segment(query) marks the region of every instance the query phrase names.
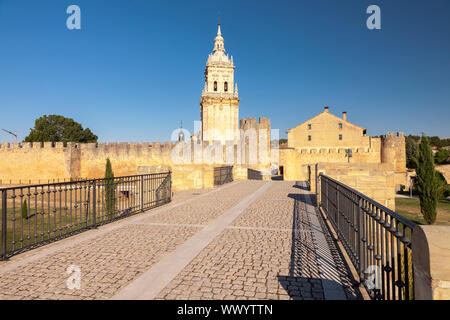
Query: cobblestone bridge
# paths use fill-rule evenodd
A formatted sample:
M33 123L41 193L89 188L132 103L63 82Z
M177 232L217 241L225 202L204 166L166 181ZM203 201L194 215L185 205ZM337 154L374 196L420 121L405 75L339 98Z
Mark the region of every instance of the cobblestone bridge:
M0 299L359 299L359 295L351 286L348 273L321 216L313 205L315 196L307 191L304 184L284 181L236 181L213 190L188 191L176 192L172 202L162 207L142 213L13 257L8 261L0 263ZM74 275L66 272L71 264L80 268L81 288L68 289L67 280Z

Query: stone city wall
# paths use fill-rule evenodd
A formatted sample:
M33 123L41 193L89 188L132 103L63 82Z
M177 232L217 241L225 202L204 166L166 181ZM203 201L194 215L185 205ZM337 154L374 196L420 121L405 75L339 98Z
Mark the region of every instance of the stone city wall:
M321 173L330 177L356 190L386 207L394 211L395 209L395 175L391 165L385 164L357 164L319 163L317 176ZM315 168L314 165L311 169L311 190L315 191L316 186L315 175Z
M416 300L450 300L450 226L431 226L427 225L425 226L418 226L413 230L412 239L412 258L414 270L414 288Z
M6 185L11 181L29 181L47 183L47 179L61 179L100 178L104 176L106 159L110 158L115 176L124 176L145 173L143 168L150 167L154 170L159 167L159 172L172 170L174 190L204 188L212 186L211 168L229 163L246 166L250 165L257 169L270 167L270 159L265 158L260 161L248 156L250 148L247 144L224 146L216 142L211 143L207 142L197 144L192 141L188 143L180 142L173 144L167 141L163 144L157 142L151 143L68 143L65 148L62 143L28 143L2 144L0 150L0 184ZM244 178L244 170L236 169L238 178ZM253 163L247 160L257 160Z
M304 149L284 148L279 150L280 166L283 166L285 180L299 181L303 181L307 180L307 172L305 166L312 164L324 162L329 163L349 163L349 161L344 148L328 148L314 149L316 148ZM369 163L377 164L381 162L380 152L373 149L367 149L359 148L352 152L352 156L350 159L350 163Z
M10 181L27 180L43 180L57 178L62 179L79 178L79 165L80 161L79 156L79 152L77 144L69 143L64 148L63 143L57 143L53 145L50 141L49 143L11 143L2 143L0 149L0 176L1 184L6 184Z
M444 176L448 184L449 182L450 184L450 164L445 164L447 165L437 165L436 164L435 169L441 172Z

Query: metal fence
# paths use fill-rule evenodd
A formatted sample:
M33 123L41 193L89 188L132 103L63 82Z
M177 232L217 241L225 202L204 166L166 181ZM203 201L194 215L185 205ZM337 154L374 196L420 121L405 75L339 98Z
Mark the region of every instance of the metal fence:
M257 170L255 170L248 168L247 171L247 179L250 180L263 180L263 177L261 172Z
M42 184L46 184L64 182L73 182L78 181L89 180L86 178L75 178L77 179L71 178L52 178L50 179L14 179L16 180L10 179L0 179L0 185L21 185Z
M95 179L80 181L35 185L21 186L0 189L2 217L1 222L1 238L0 259L5 259L12 255L68 236L142 211L162 205L171 201L171 172L118 177L107 179Z
M360 276L361 283L365 286L372 299L381 300L414 300L414 292L411 239L415 224L355 190L327 176L320 174L320 205L335 229L353 264Z
M215 167L214 170L214 185L220 185L234 181L233 180L233 166L223 166L219 167Z

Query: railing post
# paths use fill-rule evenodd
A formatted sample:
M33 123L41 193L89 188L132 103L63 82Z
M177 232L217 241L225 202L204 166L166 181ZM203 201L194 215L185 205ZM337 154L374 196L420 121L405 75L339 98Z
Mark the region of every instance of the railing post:
M171 173L173 172L169 171L169 202L172 201L172 180Z
M358 251L357 249L358 254L359 264L359 268L358 272L361 278L361 273L364 268L363 256L362 241L362 234L361 230L362 226L361 219L362 215L361 210L361 205L362 201L360 197L358 195L357 208L357 213L356 211L357 219L357 226L358 230L357 235L357 239Z
M330 197L329 188L329 180L327 179L325 179L326 183L325 185L326 187L326 198L327 196L326 203L327 215L329 215L329 195Z
M339 239L339 235L340 233L341 227L339 223L340 219L339 214L340 216L340 209L339 192L339 185L336 184L336 225L338 230L337 234L337 238Z
M141 175L140 184L140 204L141 210L143 213L144 209L144 175Z
M319 189L318 170L318 165L316 162L315 167L315 187L316 199L316 203L318 207L319 205L319 194L318 187Z
M2 190L2 257L1 255L2 260L6 260L7 244L7 190Z
M92 193L93 191L92 198L92 210L93 224L93 228L95 228L97 227L96 220L96 180L94 180L93 182Z

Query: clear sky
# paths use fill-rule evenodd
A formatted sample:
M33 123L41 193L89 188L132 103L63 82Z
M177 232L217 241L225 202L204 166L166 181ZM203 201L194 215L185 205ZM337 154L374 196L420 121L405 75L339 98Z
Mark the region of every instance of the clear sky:
M281 137L285 137L285 131L322 111L327 104L336 116L347 110L349 121L366 128L369 135L377 135L392 131L450 137L450 0L419 1L403 0L330 0L278 1L246 0L227 1L62 0L48 1L0 0L0 128L16 131L21 141L33 126L35 119L44 114L60 114L74 119L92 130L103 142L166 141L182 119L185 127L192 132L194 120L200 120L199 102L204 83L204 69L217 29L217 18L220 14L226 52L233 55L236 68L235 74L240 96L240 118L265 116L271 119L273 128L280 129ZM67 30L67 6L75 4L81 8L81 30ZM381 30L367 30L367 6L375 4L381 8ZM11 137L0 130L0 141L12 141Z

